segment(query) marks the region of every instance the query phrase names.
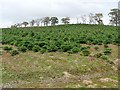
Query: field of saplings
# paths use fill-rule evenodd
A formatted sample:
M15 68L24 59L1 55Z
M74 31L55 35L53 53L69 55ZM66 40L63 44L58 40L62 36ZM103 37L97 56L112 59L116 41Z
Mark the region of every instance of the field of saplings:
M113 26L97 25L74 24L70 24L68 25L61 25L42 27L30 27L10 28L6 28L2 29L2 50L3 48L2 55L2 77L3 87L8 88L12 88L10 87L17 88L117 88L118 86L118 68L117 70L118 64L118 27Z
M2 34L2 44L6 44L13 45L18 47L17 49L21 51L26 52L27 50L31 50L36 52L40 51L42 53L46 52L50 52L61 51L71 53L69 54L76 53L82 51L85 56L87 56L91 53L88 50L89 46L83 47L82 48L81 44L85 44L92 45L92 44L96 45L100 45L105 44L103 45L112 44L118 45L118 31L117 27L112 26L96 25L90 25L78 24L76 25L63 25L55 26L43 27L39 27L15 28L9 28L3 29ZM14 52L10 54L12 55L18 53L17 51L13 51ZM109 49L107 49L105 53L109 53ZM9 47L4 47L4 49L9 49ZM100 47L96 47L96 49L98 48ZM12 47L11 48L12 50ZM17 53L14 53L15 52Z

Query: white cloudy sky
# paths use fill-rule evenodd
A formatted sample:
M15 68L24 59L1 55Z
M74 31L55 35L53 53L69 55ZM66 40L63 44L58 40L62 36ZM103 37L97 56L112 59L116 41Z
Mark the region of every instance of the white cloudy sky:
M40 18L46 16L57 16L60 20L63 17L69 16L71 19L71 23L76 23L76 17L81 17L81 15L88 15L90 13L99 13L99 12L103 13L104 17L103 20L105 24L107 24L109 23L109 19L108 14L110 10L110 9L119 7L118 6L118 1L120 0L0 0L0 27L8 27L13 24L18 23L20 23L24 21L28 21L29 22L30 20ZM79 21L81 21L80 18ZM61 21L60 22L61 24Z

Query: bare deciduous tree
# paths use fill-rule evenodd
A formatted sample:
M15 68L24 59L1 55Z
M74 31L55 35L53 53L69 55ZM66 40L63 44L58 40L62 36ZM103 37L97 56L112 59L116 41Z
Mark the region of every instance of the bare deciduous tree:
M87 16L89 16L89 24L96 24L94 19L94 15L95 14L91 13Z
M79 21L79 17L76 17L77 23L78 25Z
M41 20L42 19L36 19L35 22L38 27L39 27Z
M83 22L83 24L86 24L86 19L87 21L86 16L87 15L82 15L81 18Z

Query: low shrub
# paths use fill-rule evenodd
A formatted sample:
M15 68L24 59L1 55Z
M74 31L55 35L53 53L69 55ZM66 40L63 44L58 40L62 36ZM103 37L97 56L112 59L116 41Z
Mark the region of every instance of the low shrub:
M82 46L82 45L75 43L73 43L73 47L76 47L81 48Z
M114 65L114 62L108 59L108 57L104 55L104 56L101 57L101 59L106 61L111 64Z
M93 43L88 43L88 45L91 45Z
M18 46L18 50L25 52L26 52L27 48L24 46L20 46L19 48Z
M13 49L12 45L11 47L8 47L8 50L12 50Z
M15 46L19 46L17 45L21 43L17 41L16 41L14 43Z
M76 46L80 48L83 46L79 44Z
M108 57L104 55L104 56L101 57L102 60L108 60Z
M98 50L100 48L97 46L93 48L96 50Z
M10 55L13 56L18 54L20 53L16 50L12 50L11 52L10 50Z
M102 45L103 43L102 42L98 42L98 45Z
M114 62L113 61L109 61L110 64L114 65Z
M81 47L81 51L89 49L86 47Z
M90 49L90 46L86 46L87 49Z
M63 50L61 49L59 49L58 52L63 52Z
M103 54L102 53L98 53L94 55L95 57L100 58Z
M3 46L3 48L2 46L3 50L8 50L8 46Z
M91 43L95 45L99 43L97 42L99 41L95 40Z
M94 57L94 54L89 54L90 57Z
M83 50L82 53L84 56L89 56L90 52L90 51L86 49L87 50Z
M41 48L37 45L36 45L31 49L35 52L38 52L40 49Z
M49 46L45 45L41 48L47 49L47 47Z
M106 44L104 44L104 48L108 48L109 46Z
M3 50L12 50L12 47L5 46L4 45Z
M23 46L21 42L19 45L18 43L18 47L19 47Z
M29 49L27 50L32 50L32 49L34 45L31 43L29 44L28 44L27 48Z
M104 50L104 54L106 55L112 53L111 50L113 49L107 48Z
M37 44L41 47L43 47L45 45L47 45L47 42L43 41L42 41Z
M13 45L14 43L15 42L10 42L10 45Z
M49 52L53 52L58 50L58 47L54 45L49 45L51 46L47 46L49 47L47 48Z
M76 53L80 51L80 48L76 47L74 47L70 50L74 53Z
M74 53L70 50L68 51L66 52L70 54Z
M45 49L41 49L40 51L42 54L47 51Z
M0 51L0 55L2 55L2 51Z
M110 44L112 42L111 39L106 39L106 41L105 39L103 43L106 44Z
M73 48L72 47L71 45L70 45L61 45L61 49L65 52Z

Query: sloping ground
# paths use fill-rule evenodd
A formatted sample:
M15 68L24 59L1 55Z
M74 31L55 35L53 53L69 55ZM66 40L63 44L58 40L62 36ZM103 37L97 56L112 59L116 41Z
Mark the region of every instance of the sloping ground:
M22 52L19 53L21 54L14 56L10 56L9 52L3 51L2 60L3 67L2 68L3 72L2 75L3 75L2 79L3 83L3 87L7 87L26 88L83 88L117 88L118 86L117 64L118 60L118 47L114 45L110 44L109 43L109 48L113 49L112 50L112 54L108 55L109 62L100 58L96 58L92 56L81 56L80 53L70 54L69 54L65 52L47 52L43 54L42 54L39 52L28 51L24 53ZM99 46L100 48L101 49L97 51L93 49L95 45L91 45L91 48L89 49L92 53L93 54L100 52L103 52L104 47L102 46L104 45ZM87 45L83 45L81 46L85 46ZM13 48L16 49L16 47Z

